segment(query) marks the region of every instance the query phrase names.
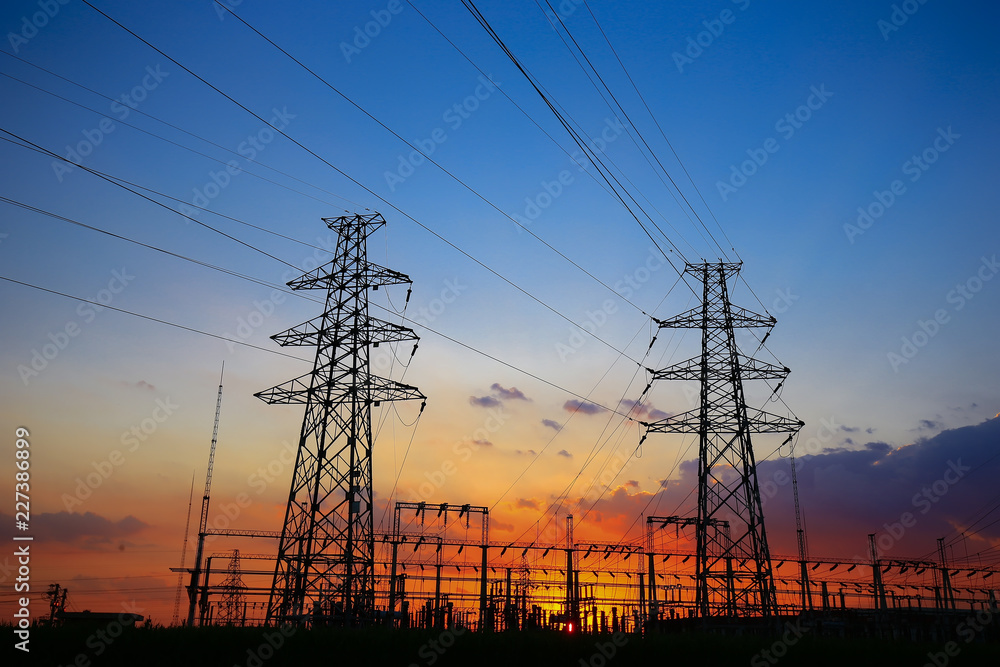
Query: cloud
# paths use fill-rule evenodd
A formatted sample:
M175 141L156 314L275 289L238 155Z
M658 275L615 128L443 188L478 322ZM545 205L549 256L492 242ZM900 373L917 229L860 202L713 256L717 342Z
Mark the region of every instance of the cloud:
M639 487L639 482L636 480L629 480L625 482L625 487L628 488L628 487L637 488Z
M620 402L620 406L626 409L629 416L635 419L647 419L650 421L660 421L669 418L671 414L655 408L651 403L625 399Z
M565 402L563 408L568 412L574 413L578 412L590 415L597 414L604 411L605 409L598 405L591 403L574 399Z
M518 509L531 509L536 511L541 509L540 503L534 499L530 499L518 498L514 504L514 507Z
M568 458L572 458L574 456L566 450L562 448L556 455Z
M542 424L547 427L551 428L557 432L562 430L562 425L554 420L548 419L543 419Z
M996 442L1000 441L1000 418L970 426L945 431L897 449L885 443L869 442L863 448L843 449L797 459L800 502L808 518L810 544L823 552L849 557L866 554L865 535L878 531L886 557L913 557L934 550L936 538L967 531L970 551L975 543L980 549L1000 540L1000 525L970 527L967 523L976 510L995 502L995 489L990 481L1000 475L1000 458L996 458ZM769 521L768 534L772 534L771 523L785 523L786 529L774 531L779 549L794 553L794 516L791 484L787 482L788 460L763 461L758 467L758 478L765 498L764 512ZM908 512L914 523L897 538L881 537Z
M841 425L840 430L847 433L855 433L860 431L860 427L850 427L845 425Z
M518 455L524 455L537 456L537 452L535 450L531 449L527 450L522 450L518 449L514 451Z
M137 382L122 381L119 383L126 387L136 389L154 392L157 388L153 385L143 380L141 380Z
M493 447L493 443L491 441L483 439L477 439L472 441L472 443L478 446L485 447Z
M925 419L919 421L919 426L918 430L933 430L939 428L941 424L941 422Z
M842 558L867 557L867 533L877 532L886 558L915 558L936 550L936 538L946 536L953 540L965 530L971 553L1000 543L1000 523L990 525L988 520L971 526L977 511L996 504L995 478L1000 477L1000 457L996 456L996 443L1000 441L1000 416L973 426L947 430L898 448L883 442L869 442L862 446L833 449L814 455L796 457L800 503L808 524L810 548L816 553ZM655 493L639 490L627 483L609 490L593 507L587 521L599 534L590 539L619 539L629 530L629 537L637 537L634 519L650 507L676 507L675 515L695 516L697 503L697 460L682 461L678 477L661 480ZM780 458L759 462L758 474L772 555L788 556L796 554L795 514L788 459ZM908 512L914 523L891 541L887 527L897 525ZM716 467L717 475L728 476L726 471Z
M74 543L81 542L95 546L133 536L145 530L150 525L129 514L117 522L91 512L80 514L63 511L56 513L40 513L32 515L31 527L33 536L40 542ZM4 521L11 517L0 514ZM12 517L8 524L14 523Z
M524 393L515 387L506 388L498 383L493 383L490 388L493 395L488 395L480 397L470 396L469 401L471 405L479 407L489 408L498 407L506 400L517 400L532 401Z
M532 401L525 394L515 387L505 388L498 383L493 383L490 388L499 399L506 400L519 400Z
M498 399L491 396L485 396L481 397L469 396L470 405L487 408L496 407L501 405L501 401Z

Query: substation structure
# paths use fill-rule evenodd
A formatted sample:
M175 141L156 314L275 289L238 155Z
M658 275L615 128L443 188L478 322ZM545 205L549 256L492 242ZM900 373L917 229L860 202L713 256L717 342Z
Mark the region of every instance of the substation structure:
M757 619L728 615L725 594L710 619L702 618L698 593L696 517L645 516L643 539L620 543L573 540L571 515L547 541L511 542L490 537L487 508L466 504L398 502L393 510L393 529L376 535L374 614L368 623L403 628L465 628L484 631L545 629L588 633L665 631L709 620L718 628ZM875 548L864 561L833 558L799 559L795 556L773 555L776 618L807 614L837 627L896 620L909 627L946 625L977 611L1000 612L1000 569L952 565L944 561L881 557ZM232 550L209 555L201 594L202 624L260 625L266 621L276 556L240 553L238 577L234 577ZM735 592L742 585L737 562L721 588ZM711 527L724 536L731 528L720 521ZM874 547L874 536L858 538L859 546Z
M372 482L372 408L389 400L426 400L417 388L371 374L370 348L418 339L411 329L369 315L369 293L387 285L411 284L407 276L367 260L367 237L386 223L378 213L323 219L339 235L334 260L288 283L294 289L325 289L325 311L318 317L272 337L282 345L316 347L313 371L256 395L267 402L305 405L285 517L280 531L200 531L204 535L277 540L277 555L228 551L209 554L201 577L199 552L189 593L193 608L197 599L200 623L416 628L503 631L541 629L589 633L640 632L677 627L776 627L784 617L806 613L856 634L874 627L894 633L929 626L928 637L953 627L955 614L997 610L996 569L947 564L943 547L936 561L880 557L874 535L869 537L869 556L862 561L808 557L801 528L798 556L772 556L766 536L752 435L789 433L788 443L803 422L747 406L744 381L776 381L771 396L776 395L790 369L744 355L736 344L735 330L764 329L760 350L776 320L731 304L729 293L742 264L720 262L685 265L683 276L691 279L700 305L667 320L656 320L659 330L689 328L701 331L701 355L662 369L649 369L650 381L640 400L657 380L698 381L701 399L693 410L645 424L646 434L685 433L699 437L697 508L695 516L645 516L645 533L637 540L612 543L575 539L572 515L552 519L532 542L503 540L490 533L489 508L469 503L398 502L392 507L391 528L375 528Z

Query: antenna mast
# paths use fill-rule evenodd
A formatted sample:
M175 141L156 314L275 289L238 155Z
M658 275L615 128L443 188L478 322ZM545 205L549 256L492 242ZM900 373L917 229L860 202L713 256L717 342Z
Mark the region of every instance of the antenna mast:
M216 448L223 390L224 361L220 378L211 446L200 518L197 550L189 588L189 606L187 622L187 626L193 626L201 573L201 565L204 549L204 544L207 528L210 499L210 492Z
M188 544L191 513L193 502L193 495L195 478L195 474L193 471L189 498L189 502L185 524L185 530L180 565L180 569L183 570L186 560L186 553ZM183 577L183 572L179 572L171 624L177 626L179 619L179 610Z

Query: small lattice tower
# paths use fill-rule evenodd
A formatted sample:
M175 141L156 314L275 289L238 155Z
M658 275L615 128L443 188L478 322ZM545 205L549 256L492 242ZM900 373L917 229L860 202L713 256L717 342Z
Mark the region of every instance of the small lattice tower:
M226 578L220 586L221 594L219 605L218 622L223 625L242 625L244 616L246 601L246 586L242 579L239 549L234 549L228 565Z

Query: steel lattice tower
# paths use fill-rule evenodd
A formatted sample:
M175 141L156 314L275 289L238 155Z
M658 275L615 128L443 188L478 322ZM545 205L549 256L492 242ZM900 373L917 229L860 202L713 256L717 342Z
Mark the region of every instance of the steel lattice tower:
M234 549L227 570L227 575L220 587L222 594L219 605L218 623L225 625L243 625L242 620L245 613L245 601L246 588L241 575L239 550Z
M697 278L702 284L702 304L673 318L657 322L660 329L701 328L701 356L653 372L651 381L665 379L700 382L700 407L647 425L647 433L699 434L698 505L696 529L696 605L698 616L771 616L777 613L776 595L764 523L751 434L796 432L804 423L747 407L742 383L747 380L784 380L790 369L741 355L733 335L737 328L774 327L775 317L760 315L730 304L727 282L738 274L741 263L715 263L686 264L684 273ZM729 522L730 532L708 529L719 522Z
M373 517L371 408L383 401L426 398L417 388L370 374L370 347L418 338L411 329L369 316L369 290L392 284L412 284L408 276L367 261L367 237L386 223L379 213L322 219L338 236L334 260L288 283L292 289L327 289L326 303L323 315L271 337L283 346L316 345L314 368L310 373L255 395L270 404L306 404L268 609L267 623L294 623L360 625L374 617L375 557Z

